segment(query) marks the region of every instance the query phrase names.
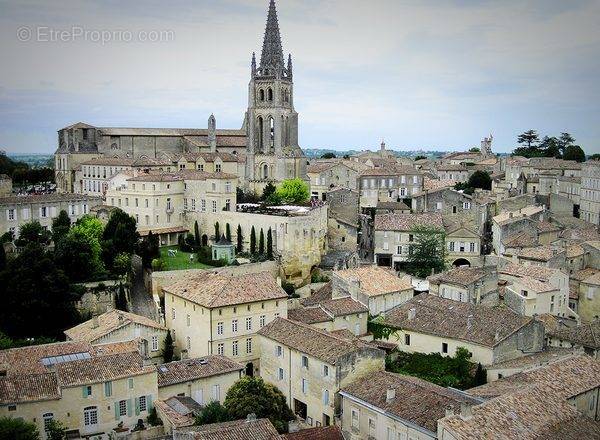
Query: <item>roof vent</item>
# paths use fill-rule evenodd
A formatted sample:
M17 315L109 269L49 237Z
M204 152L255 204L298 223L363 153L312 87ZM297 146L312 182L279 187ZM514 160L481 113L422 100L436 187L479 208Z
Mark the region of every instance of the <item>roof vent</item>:
M396 392L395 389L392 388L388 388L386 392L386 402L389 402L395 399Z
M201 358L200 360L199 358L199 364L201 365L205 365L209 362L204 358Z
M248 413L246 421L249 422L256 421L257 418L255 413Z
M415 318L416 314L416 310L415 308L411 308L408 312L408 320L413 320Z

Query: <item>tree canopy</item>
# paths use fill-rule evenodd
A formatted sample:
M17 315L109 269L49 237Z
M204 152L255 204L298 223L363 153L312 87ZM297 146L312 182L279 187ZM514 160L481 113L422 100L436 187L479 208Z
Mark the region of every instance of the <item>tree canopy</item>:
M66 211L65 210L61 210L56 218L52 222L52 239L56 245L69 231L71 226L71 221Z
M39 440L40 438L39 432L35 424L25 421L21 418L13 417L0 417L0 440Z
M444 270L446 265L445 231L441 229L429 226L419 226L412 227L411 232L413 239L409 246L409 255L407 259L406 268L407 272L420 278L424 278L432 274L432 272L440 272Z
M16 242L18 246L26 246L29 244L47 244L50 239L51 235L50 231L45 230L37 220L24 224L20 227L19 232L19 236Z
M564 149L563 159L568 160L573 160L579 162L586 162L586 156L584 152L580 146L576 145L569 145Z
M288 179L283 181L276 191L277 196L281 199L282 203L293 204L301 204L307 202L310 196L308 185L302 180L298 178L293 179Z
M133 253L136 245L139 239L139 235L136 229L136 223L135 219L120 209L115 209L111 214L102 234L102 240L103 258L107 268L112 269L114 259L117 254L125 252L129 254Z
M522 156L527 158L540 157L561 158L567 160L572 160L585 161L585 155L582 148L575 144L575 138L570 134L566 132L562 132L558 137L554 136L544 136L540 142L539 136L535 130L530 130L518 136L518 143L522 145L513 151L513 155Z
M332 152L328 152L321 155L321 159L332 159L336 158L336 154Z
M195 421L195 425L202 425L214 423L220 423L225 422L231 420L231 419L227 410L219 401L212 401L203 407L197 416Z
M245 376L236 382L228 391L224 403L225 406L232 420L245 419L247 415L253 413L259 418L268 418L276 428L278 432L283 433L287 432L288 426L288 422L294 418L293 412L287 405L285 397L281 391L273 385L265 382L262 378L258 377Z

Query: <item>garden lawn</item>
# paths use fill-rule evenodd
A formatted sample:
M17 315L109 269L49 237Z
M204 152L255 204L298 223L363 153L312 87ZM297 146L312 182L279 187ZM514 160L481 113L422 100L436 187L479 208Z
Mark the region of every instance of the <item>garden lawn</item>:
M160 247L160 256L164 266L164 271L174 270L197 269L204 269L214 267L198 262L197 259L197 255L195 254L180 251L177 246ZM168 251L172 249L177 251L176 256L169 256ZM190 263L190 255L194 255L194 260Z

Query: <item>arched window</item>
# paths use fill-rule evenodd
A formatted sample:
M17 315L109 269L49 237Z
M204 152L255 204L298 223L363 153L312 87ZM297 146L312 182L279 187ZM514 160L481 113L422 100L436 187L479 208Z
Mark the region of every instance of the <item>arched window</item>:
M273 101L273 91L270 87L268 90L267 96L268 94L268 101Z
M269 173L268 166L269 165L265 164L263 166L263 179L267 179L269 177Z
M259 92L259 97L260 101L264 101L265 99L265 93L263 89L260 89Z
M284 102L289 102L289 91L286 89L285 88L283 92Z
M257 148L259 152L262 152L264 147L264 122L262 116L259 116L258 119L257 128L258 134L257 139L258 143Z
M285 119L283 115L281 117L281 123L282 141L282 145L284 146L288 145L287 140L287 127L285 123Z
M269 128L270 144L270 148L273 149L274 149L274 121L273 117L269 117Z

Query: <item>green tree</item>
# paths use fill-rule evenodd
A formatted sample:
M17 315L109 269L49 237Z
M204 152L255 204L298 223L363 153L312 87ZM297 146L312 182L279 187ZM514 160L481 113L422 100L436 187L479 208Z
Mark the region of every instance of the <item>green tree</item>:
M600 153L595 153L597 154L592 154L594 155L589 156L589 160L600 160Z
M236 237L237 241L236 252L239 253L243 252L243 240L242 229L240 224L238 224L237 231L237 235Z
M529 148L530 147L539 141L539 136L535 130L528 130L518 136L517 142L522 145L526 144Z
M226 223L226 227L225 234L226 239L231 242L231 235L230 224L228 223Z
M336 154L332 152L328 152L321 155L321 159L332 159L336 158Z
M273 242L272 231L270 227L267 232L267 246L266 250L267 254L267 259L269 260L273 260Z
M163 425L163 424L162 420L158 417L156 409L156 407L153 407L151 411L149 413L147 418L147 422L152 426L158 426Z
M172 362L174 357L174 345L172 337L170 330L169 330L165 338L163 351L162 352L163 361L166 363Z
M220 232L220 226L218 221L217 221L214 226L215 234L215 241L217 241L219 240L221 235Z
M429 226L419 225L412 228L411 232L413 239L409 246L409 254L407 260L407 272L420 278L424 278L432 274L432 272L440 272L444 270L446 265L445 233L443 229Z
M479 153L481 152L480 148L474 147L473 147L469 149L469 152L475 153Z
M575 138L570 134L566 132L562 132L558 139L559 146L561 154L564 154L565 151L568 146L574 145L575 141Z
M537 151L533 150L534 152L531 157L540 157L561 158L561 148L559 140L555 137L544 136L538 147L534 147Z
M194 224L194 229L195 245L198 249L201 245L201 237L197 220L196 220Z
M583 150L580 146L576 145L569 145L565 147L563 159L568 160L573 160L579 162L585 162L586 156Z
M477 170L469 177L468 184L469 187L487 190L491 190L492 180L488 172L487 171Z
M36 220L31 222L23 224L19 230L19 237L16 242L18 246L26 246L29 244L46 244L50 238L51 233L47 230L43 229L39 221Z
M119 282L119 287L117 292L115 296L115 308L122 311L127 312L128 310L128 304L125 289L123 284Z
M270 198L276 191L276 187L273 183L273 182L269 181L265 186L263 190L261 199L262 201L266 201L270 200Z
M309 200L310 195L308 185L302 179L297 178L295 179L288 179L283 181L280 187L277 188L276 193L281 200L285 203L292 204L299 204L304 203Z
M260 229L259 238L259 242L258 253L261 255L263 255L265 251L265 238L264 233L262 228Z
M265 382L261 377L245 376L232 385L227 393L224 404L232 420L245 419L248 414L254 414L259 418L268 418L280 434L288 431L288 422L294 419L294 414L287 405L285 397L281 391L273 385Z
M131 269L131 254L123 253L119 253L115 258L113 268L114 273L121 276L125 276Z
M414 159L414 161L422 160L423 159L427 159L427 156L421 155L417 155Z
M71 281L76 282L87 281L95 275L101 273L104 269L101 257L101 248L97 239L86 234L86 231L76 226L74 226L65 237L61 239L56 247L55 257L57 265L64 271Z
M213 401L208 404L204 406L197 416L195 420L195 425L202 425L214 423L220 423L230 421L231 419L227 410L219 401Z
M149 231L148 235L144 239L137 243L136 248L136 252L142 259L142 263L145 268L149 268L152 267L152 261L155 259L160 258L159 241L159 236L151 231Z
M478 386L483 385L487 383L487 374L481 363L478 363L476 372L473 381L473 386Z
M20 418L12 417L0 417L0 440L39 440L40 436L37 428L35 424L27 422Z
M139 240L139 236L135 219L120 209L116 208L111 214L102 234L102 243L103 257L105 264L108 269L112 270L113 262L116 255L123 252L132 254Z
M250 240L250 251L251 255L257 254L256 253L256 233L254 225L253 225L251 229Z
M6 266L7 261L6 254L3 243L0 243L0 271L4 270Z
M46 428L46 440L66 440L66 433L67 429L60 421L53 419L47 423Z
M62 270L57 268L52 254L46 251L39 244L30 244L21 251L16 257L9 260L5 269L0 274L0 299L3 305L0 309L0 330L10 337L37 337L44 336L56 338L63 337L62 332L78 323L80 318L73 302L78 298L71 293L69 281ZM23 319L22 312L26 311L27 319Z
M97 218L90 215L86 215L82 217L75 223L74 228L77 228L82 231L87 235L94 238L99 242L102 240L103 230L104 232L104 226L100 219Z
M71 221L66 211L65 210L61 210L56 218L52 222L52 241L56 244L68 233L71 227Z

